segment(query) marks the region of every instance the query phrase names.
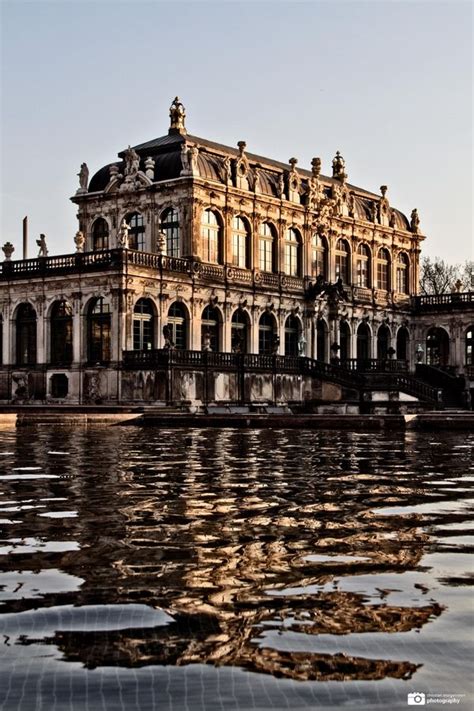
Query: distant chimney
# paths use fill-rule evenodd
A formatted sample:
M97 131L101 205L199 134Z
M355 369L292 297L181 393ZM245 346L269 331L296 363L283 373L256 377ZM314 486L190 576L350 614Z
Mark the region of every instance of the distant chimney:
M27 260L27 254L28 248L27 250L28 244L27 246L28 240L28 218L26 215L23 220L23 259Z

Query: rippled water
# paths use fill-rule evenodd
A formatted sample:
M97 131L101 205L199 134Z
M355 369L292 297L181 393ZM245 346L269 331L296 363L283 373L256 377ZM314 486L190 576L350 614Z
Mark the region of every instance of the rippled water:
M473 657L471 608L473 507L474 435L415 433L397 434L298 431L182 430L124 427L62 428L41 427L0 430L0 709L219 710L349 708L406 709L408 692L464 694L456 708L472 709L470 678Z

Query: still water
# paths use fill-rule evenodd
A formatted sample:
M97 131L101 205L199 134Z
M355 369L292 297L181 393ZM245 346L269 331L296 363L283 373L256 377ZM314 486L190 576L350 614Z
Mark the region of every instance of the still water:
M451 708L472 709L473 700L470 682L473 653L471 603L474 463L474 435L429 433L366 433L213 429L187 431L128 427L61 428L39 427L0 430L0 709L160 711L315 709L407 709L408 693L465 695Z

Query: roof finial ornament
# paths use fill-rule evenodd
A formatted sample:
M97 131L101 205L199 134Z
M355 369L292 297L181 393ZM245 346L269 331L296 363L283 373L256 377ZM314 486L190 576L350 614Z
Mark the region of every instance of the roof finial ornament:
M348 176L345 172L345 160L338 150L335 157L332 162L333 178L339 179L343 182Z
M184 135L186 134L185 122L185 118L186 114L185 109L179 98L180 97L176 97L170 107L170 124L169 133L178 133Z

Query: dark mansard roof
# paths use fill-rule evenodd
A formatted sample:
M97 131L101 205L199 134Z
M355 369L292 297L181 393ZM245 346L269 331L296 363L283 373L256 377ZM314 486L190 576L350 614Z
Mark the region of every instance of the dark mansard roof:
M137 145L133 147L140 157L140 168L145 171L144 162L149 156L155 160L154 179L157 183L180 177L182 167L181 156L181 145L184 141L199 148L198 163L199 174L203 178L223 183L225 156L239 157L238 149L189 134L170 131L170 134ZM278 179L282 172L290 169L287 164L246 151L245 156L253 168L258 168L259 194L275 197L279 195ZM351 184L347 184L349 189L355 193L356 218L371 221L371 203L379 200L380 196L370 191L362 189ZM89 193L103 191L109 183L111 165L117 165L121 174L125 166L123 158L124 151L119 154L120 161L106 165L94 174L88 186ZM409 230L409 223L405 215L395 209L397 229ZM311 177L312 172L298 168L298 173L303 181ZM337 181L333 178L321 175L322 182L328 186Z

